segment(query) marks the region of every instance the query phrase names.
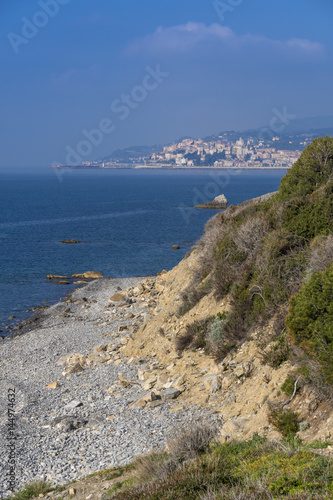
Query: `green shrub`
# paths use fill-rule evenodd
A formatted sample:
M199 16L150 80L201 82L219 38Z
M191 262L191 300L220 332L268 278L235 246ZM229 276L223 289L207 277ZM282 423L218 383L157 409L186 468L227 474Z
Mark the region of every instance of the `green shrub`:
M286 320L286 326L295 343L303 348L319 363L326 382L333 384L333 264L331 264L326 271L315 273L311 276L308 282L304 285L296 296L292 297L290 304L290 310Z
M324 138L321 137L314 140L305 150L299 159L287 173L281 181L281 186L280 186L277 198L283 200L298 197L302 197L310 194L325 184L329 180L332 175L333 169L333 138L327 136Z
M285 207L282 217L282 223L284 228L290 232L304 238L313 238L318 235L329 235L333 225L333 183L328 181L328 184L310 197L297 198L291 199Z
M214 340L223 341L223 331L224 333L225 320L221 319L217 316L212 322L210 328L210 337Z
M312 449L325 449L329 446L332 446L333 444L332 442L328 441L317 440L308 444L307 446Z
M51 484L47 482L43 481L37 481L25 485L25 487L20 491L14 494L11 498L11 500L29 500L37 497L40 495L44 495L52 490Z
M294 391L295 381L293 377L292 376L288 376L284 382L281 387L281 390L289 397L291 397L292 396Z
M182 297L182 303L178 309L178 315L179 317L184 315L192 309L211 289L211 284L210 280L206 280L198 285L191 285L185 292Z
M207 344L207 338L209 330L209 326L215 317L210 317L203 320L197 320L192 323L187 325L185 334L184 334L176 338L176 348L180 353L187 348L205 348Z
M285 308L292 296L299 293L302 286L318 269L322 270L324 263L332 262L333 248L331 233L333 225L333 137L315 139L282 180L278 193L264 203L254 203L250 201L228 209L207 224L207 232L196 246L202 257L194 282L188 287L179 310L180 315L185 314L207 294L213 290L217 300L229 295L231 310L225 323L221 324L216 320L210 332L200 332L193 335L189 332L179 342L187 346L196 347L191 339L198 338L198 344L220 361L235 342L243 340L253 328L266 323L275 316L281 307ZM317 341L298 342L299 347L304 348L320 361L327 381L333 379L333 370L329 360L333 358L330 326L321 334L314 332ZM265 357L265 362L276 368L289 357L289 343L285 339L277 342ZM323 328L318 317L317 324L312 326Z
M225 313L219 313L216 317L212 316L202 320L197 320L192 323L187 325L185 333L176 338L176 349L178 352L182 352L186 349L205 349L206 354L210 354L216 357L220 355L225 355L234 345L229 336L225 332L226 325L228 325L227 316Z
M115 493L107 497L119 500L225 500L270 500L278 498L284 498L290 500L304 500L331 499L333 492L333 462L329 458L321 457L303 447L301 443L293 451L276 443L271 443L264 437L254 435L250 441L232 441L210 447L207 451L193 459L177 464L176 468L157 480Z
M271 412L269 416L269 422L281 433L283 437L287 438L291 438L299 431L298 415L289 409L283 410L285 409L276 409Z
M285 334L283 333L277 337L268 350L264 351L262 354L262 360L263 364L267 364L273 368L277 368L284 362L289 358L290 352L290 348L288 340Z

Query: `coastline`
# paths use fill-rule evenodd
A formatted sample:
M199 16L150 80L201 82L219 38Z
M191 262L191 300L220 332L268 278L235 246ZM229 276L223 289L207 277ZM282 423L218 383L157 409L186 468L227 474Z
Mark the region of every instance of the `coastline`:
M83 290L88 285L94 282L96 283L100 280L87 280L85 284L75 285L73 289L64 293L57 301L52 304L44 304L38 305L27 311L21 311L29 315L25 319L12 323L4 324L3 328L9 333L5 335L0 335L0 347L1 345L1 337L3 341L12 339L23 335L35 329L42 328L43 324L49 317L52 321L52 313L50 311L53 307L72 299L73 295L79 290ZM135 277L119 278L101 278L104 280L134 280L154 277L152 276L133 276Z
M257 167L259 166L251 167L241 167L235 166L225 167L203 166L196 167L196 166L191 167L181 166L174 167L170 166L146 165L139 165L137 166L122 166L102 167L98 167L90 166L92 167L82 166L73 166L53 167L49 167L50 169L61 170L120 170L124 169L129 170L138 170L142 169L155 170L183 170L187 171L196 170L268 170L272 171L283 170L287 170L291 168L291 166L267 167L269 166Z
M54 484L64 484L103 469L128 463L136 456L161 447L166 441L168 432L177 425L202 418L213 418L210 410L201 406L179 405L179 401L163 399L143 404L141 399L152 393L138 377L140 370L158 370L163 368L163 359L148 357L130 358L122 353L132 335L143 324L158 313L157 300L160 293L155 287L156 277L137 278L103 278L89 283L68 294L65 299L41 311L37 320L31 320L25 331L1 342L0 347L0 423L2 430L0 438L0 459L4 465L8 460L6 445L6 397L9 389L14 389L16 396L16 489L21 488L25 483L41 479L50 481ZM7 497L10 493L6 488L6 471L5 466L0 474L0 497ZM78 361L71 365L69 358Z

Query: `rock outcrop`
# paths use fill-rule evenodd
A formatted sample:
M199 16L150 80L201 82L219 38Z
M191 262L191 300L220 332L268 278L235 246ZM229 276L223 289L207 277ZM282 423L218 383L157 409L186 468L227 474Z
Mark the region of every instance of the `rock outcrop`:
M69 239L65 240L61 240L60 243L67 244L77 244L81 243L81 241L73 239Z
M223 194L216 196L213 201L203 203L195 206L195 208L214 209L219 209L219 210L228 208L227 207L228 201L224 194Z

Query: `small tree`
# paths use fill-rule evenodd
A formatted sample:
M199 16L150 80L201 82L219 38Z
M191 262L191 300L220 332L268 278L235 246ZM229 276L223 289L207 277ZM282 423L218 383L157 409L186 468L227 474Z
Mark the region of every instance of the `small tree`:
M333 384L333 262L325 271L314 273L306 284L301 288L300 292L291 299L289 315L286 320L286 327L296 343L308 351L319 363L326 381Z
M281 181L278 197L283 200L299 196L301 197L311 193L326 183L333 174L333 138L327 136L324 138L320 137L314 140L305 150L299 159L287 173Z

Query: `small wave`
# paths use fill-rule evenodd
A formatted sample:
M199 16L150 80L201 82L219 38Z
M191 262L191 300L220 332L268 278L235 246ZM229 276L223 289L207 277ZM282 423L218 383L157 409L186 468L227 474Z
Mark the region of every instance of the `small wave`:
M148 210L134 210L132 211L115 213L111 213L95 215L88 215L72 217L66 217L54 219L46 219L6 223L0 223L0 229L6 229L16 227L22 227L53 224L58 224L70 222L76 222L92 220L99 220L112 218L129 217L129 216L145 214L151 212Z

